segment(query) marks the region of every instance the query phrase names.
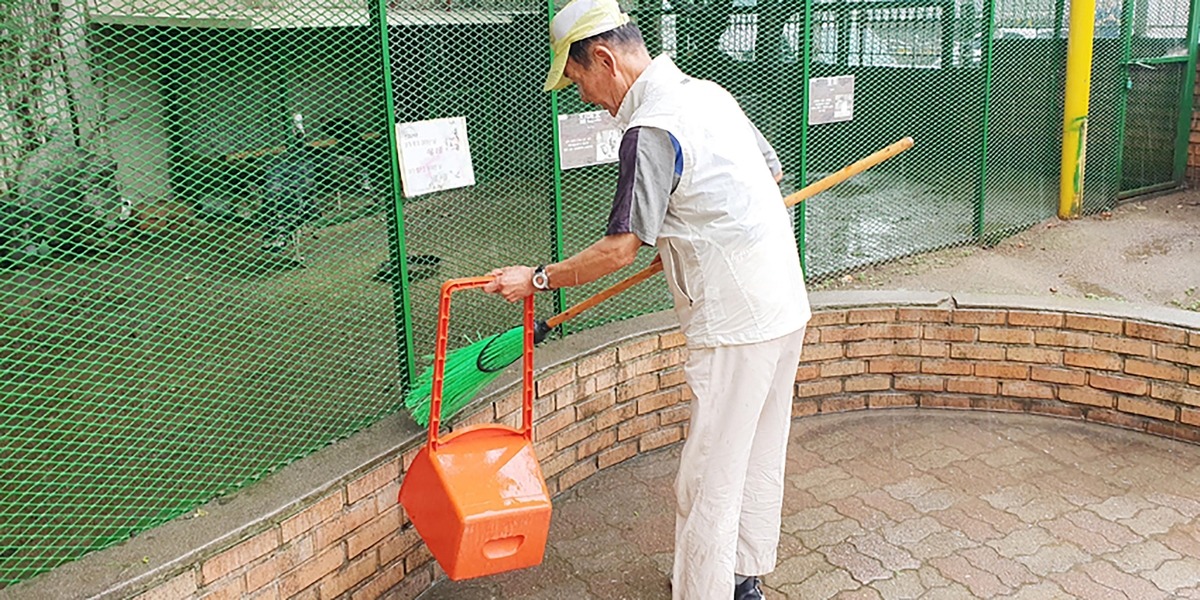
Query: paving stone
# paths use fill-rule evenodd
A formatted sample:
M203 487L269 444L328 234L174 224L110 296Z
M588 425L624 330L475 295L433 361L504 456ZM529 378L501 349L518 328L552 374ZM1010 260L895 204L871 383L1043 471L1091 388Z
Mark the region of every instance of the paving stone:
M996 550L1000 555L1010 557L1029 555L1036 553L1043 546L1054 543L1054 538L1041 528L1031 527L1012 532L999 540L987 541L986 545Z
M904 547L918 560L927 560L931 558L948 556L956 554L964 549L976 547L977 543L972 541L959 531L940 531L932 534L920 541L908 544Z
M845 571L837 570L830 572L818 572L800 584L783 585L778 588L788 598L820 600L826 600L835 596L842 591L855 590L861 586Z
M1044 577L1052 573L1064 572L1076 565L1089 561L1092 557L1070 544L1054 544L1041 547L1033 555L1018 556L1014 559L1025 565L1031 572Z
M1187 522L1190 520L1170 507L1160 506L1159 507L1143 510L1132 518L1118 521L1128 527L1136 533L1143 536L1149 536L1168 532L1174 525Z
M1058 583L1065 592L1076 598L1086 598L1090 600L1130 600L1123 592L1105 586L1098 583L1081 570L1076 569L1063 573L1056 573L1050 576L1050 579Z
M1038 497L1023 506L1008 509L1008 511L1027 523L1035 523L1054 519L1073 510L1075 506L1059 497Z
M1139 496L1131 495L1124 495L1108 498L1099 504L1086 507L1103 518L1112 521L1132 518L1139 512L1145 509L1154 507L1151 503Z
M903 521L894 525L882 528L882 535L890 542L897 545L909 544L921 541L933 533L946 531L945 527L940 524L937 520L927 516Z
M1079 567L1094 581L1105 586L1122 592L1129 598L1139 600L1155 600L1167 597L1166 593L1148 580L1125 573L1120 570L1111 563L1104 560L1095 560Z
M1152 572L1148 573L1146 577L1161 589L1168 592L1175 592L1183 588L1192 589L1200 586L1200 559L1188 557L1181 560L1170 560L1165 562Z
M930 475L923 475L908 478L896 484L883 487L887 492L895 498L899 500L904 500L917 497L925 494L933 490L945 487L945 484Z
M1006 585L1015 588L1027 584L1037 583L1040 579L1035 576L1023 565L1009 558L1001 556L990 547L978 547L965 550L960 554L974 566L995 575Z
M783 517L781 527L784 532L793 533L800 531L811 531L824 524L830 522L845 519L832 505L822 505L815 508L807 509Z
M884 598L898 600L908 600L918 598L927 591L915 569L896 572L892 578L885 580L873 582L870 587L878 591Z
M1054 583L1050 582L1042 582L1024 586L1009 595L1001 596L1004 600L1060 600L1064 598L1066 594L1061 587Z
M845 542L822 550L828 562L849 572L852 578L862 584L868 584L873 581L889 578L892 573L890 569L885 569L879 561L858 551L856 547L847 542Z
M966 586L975 597L990 598L999 595L1008 593L1012 590L1002 582L994 575L973 566L963 556L953 556L944 558L935 558L929 561L946 578Z
M1122 570L1128 573L1136 573L1157 568L1163 561L1181 559L1182 556L1166 547L1161 543L1154 540L1149 540L1144 542L1128 546L1117 552L1104 555L1105 558Z

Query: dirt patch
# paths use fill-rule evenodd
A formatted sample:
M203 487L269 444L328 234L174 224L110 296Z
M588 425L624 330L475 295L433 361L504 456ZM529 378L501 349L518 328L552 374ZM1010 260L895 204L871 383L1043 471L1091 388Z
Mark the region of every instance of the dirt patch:
M1114 211L1073 221L1047 220L990 248L960 247L908 257L892 263L867 268L813 285L813 289L900 289L1100 298L1200 310L1200 191L1188 191L1119 205Z

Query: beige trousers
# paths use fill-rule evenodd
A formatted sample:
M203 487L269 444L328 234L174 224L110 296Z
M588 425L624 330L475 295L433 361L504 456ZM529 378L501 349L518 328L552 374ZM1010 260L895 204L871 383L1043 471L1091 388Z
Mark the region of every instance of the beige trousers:
M735 573L752 577L774 570L780 527L786 457L794 382L804 336L804 328L784 337L760 343L691 350L684 374L694 393L688 437L683 448L676 484L677 514L672 591L674 600L731 600Z

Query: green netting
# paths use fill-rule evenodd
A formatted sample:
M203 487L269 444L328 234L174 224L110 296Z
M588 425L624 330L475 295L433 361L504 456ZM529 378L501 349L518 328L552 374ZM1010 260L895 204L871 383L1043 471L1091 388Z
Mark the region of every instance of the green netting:
M430 363L439 284L449 277L480 275L502 264L541 264L572 254L602 235L617 175L614 162L565 169L556 155L560 118L588 111L573 89L546 95L540 89L550 57L545 37L554 2L471 0L457 2L305 0L254 3L241 0L28 0L0 5L0 417L0 586L13 584L175 517L396 411L411 377ZM916 138L917 148L808 202L794 214L808 277L814 283L893 258L952 245L986 243L1050 217L1057 204L1068 3L1061 0L648 0L626 3L654 52L670 52L684 71L726 85L779 153L790 192L906 135ZM1123 194L1181 184L1186 122L1191 7L1186 0L1101 0L1097 5L1085 210L1104 210ZM401 186L392 125L445 117L465 117L476 184L407 198ZM451 346L457 347L520 324L519 308L471 291L456 297ZM568 324L562 334L671 306L662 281L645 284ZM835 122L811 120L810 79L854 76L853 119ZM540 318L573 304L651 260L648 248L635 266L600 282L539 299Z

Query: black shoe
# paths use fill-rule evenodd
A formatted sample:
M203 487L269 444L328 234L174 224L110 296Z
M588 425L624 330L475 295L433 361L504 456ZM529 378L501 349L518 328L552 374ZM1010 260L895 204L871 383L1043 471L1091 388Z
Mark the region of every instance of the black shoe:
M761 589L758 577L748 577L745 581L740 584L735 586L734 593L734 600L766 600Z

